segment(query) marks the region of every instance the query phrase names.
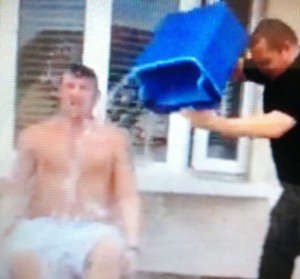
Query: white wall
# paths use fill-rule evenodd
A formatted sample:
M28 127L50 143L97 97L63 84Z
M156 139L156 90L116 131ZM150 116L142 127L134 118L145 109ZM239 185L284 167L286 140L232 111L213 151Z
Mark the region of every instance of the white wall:
M14 132L15 110L15 99L16 73L17 37L15 36L18 28L18 20L17 16L18 10L18 0L12 0L10 1L1 1L0 12L0 32L1 36L0 53L0 74L1 72L0 81L0 86L1 90L0 99L0 170L0 176L4 175L9 168L9 161L13 156ZM7 20L2 20L6 18Z
M273 187L268 183L249 183L238 181L206 179L197 172L189 170L175 170L164 164L146 164L137 166L138 185L144 201L144 211L145 227L143 237L140 270L148 272L180 274L184 275L250 278L255 278L258 267L262 244L268 222L268 216L270 208L270 202L268 196Z
M188 275L236 278L256 278L262 243L265 233L268 217L268 204L265 199L226 198L190 195L179 195L171 194L151 194L143 195L145 206L145 231L142 243L142 250L140 267L142 271Z
M268 17L274 17L279 18L281 19L292 27L296 32L298 36L299 39L300 37L300 23L299 19L300 7L300 1L298 0L269 0L267 6L266 13Z

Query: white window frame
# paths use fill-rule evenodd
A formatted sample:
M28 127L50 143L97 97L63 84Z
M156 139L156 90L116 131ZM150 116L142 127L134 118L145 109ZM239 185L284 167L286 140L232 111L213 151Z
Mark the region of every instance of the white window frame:
M8 1L0 1L0 32L1 36L0 53L0 73L1 71L0 84L1 91L0 98L0 164L0 176L6 176L9 171L14 152L15 113L16 90L17 68L17 53L18 43L17 34L19 18L19 0L12 0Z
M208 149L208 145L210 132L206 130L202 129L195 129L194 135L191 165L194 169L201 171L216 172L241 175L247 173L249 160L250 139L245 137L237 138L237 157L234 159L208 158L207 153ZM254 107L254 101L253 90L255 90L255 85L251 83L247 82L242 85L242 89L241 109L239 114L241 117L249 115L253 111Z
M99 101L94 110L95 115L104 121L105 117L107 95L109 72L109 68L111 36L112 14L113 0L94 0L92 1L86 1L85 22L84 36L83 53L83 63L87 66L91 67L95 72L98 78L98 83L101 95Z
M242 138L238 139L237 154L237 160L213 159L207 157L207 147L210 132L202 129L196 129L194 135L193 142L192 139L192 128L189 122L183 118L180 114L175 113L170 116L168 141L167 158L167 163L171 168L180 169L188 168L190 163L194 169L202 171L213 172L218 172L232 174L243 174L247 173L248 169L250 142L248 138ZM243 85L243 99L240 114L245 115L251 113L254 107L254 96L253 91L258 89L255 85L247 83ZM252 30L258 23L262 10L263 4L258 0L253 0L252 13L250 25L250 30ZM206 2L211 4L220 1L218 0L210 0ZM194 5L200 6L199 2ZM192 154L190 161L190 151ZM191 146L191 141L194 144Z
M166 163L169 168L174 170L187 168L189 164L189 158L191 134L191 126L189 122L183 117L178 113L171 113L169 117L169 126L167 144L167 156ZM196 7L201 7L202 1L200 0L179 0L179 11L187 11L192 9Z

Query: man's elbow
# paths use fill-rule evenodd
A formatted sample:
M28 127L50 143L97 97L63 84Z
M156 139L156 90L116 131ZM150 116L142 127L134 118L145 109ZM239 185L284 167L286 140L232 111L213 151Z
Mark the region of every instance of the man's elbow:
M295 124L291 123L292 124L288 126L275 128L270 131L269 134L268 138L273 139L278 139L285 135L288 131L292 129L292 126L293 128Z
M278 139L282 137L286 132L287 131L273 131L265 136L268 138L273 139Z
M272 124L269 128L268 131L269 135L268 137L272 139L277 139L282 137L296 125L296 120L292 117L288 115L281 112L276 111L272 111L270 115L273 119L273 123Z

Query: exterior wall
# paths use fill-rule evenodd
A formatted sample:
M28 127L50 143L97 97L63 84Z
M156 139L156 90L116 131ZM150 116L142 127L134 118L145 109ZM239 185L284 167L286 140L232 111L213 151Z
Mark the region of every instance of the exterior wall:
M142 252L140 270L144 272L169 273L190 276L204 276L236 278L256 278L257 268L268 217L268 204L265 199L217 197L190 195L162 194L149 194L144 196L145 212L145 231L142 243Z
M138 182L144 203L144 211L145 225L142 242L142 253L140 269L144 272L169 273L185 275L225 277L255 278L263 240L268 222L268 216L271 204L268 196L274 187L266 183L257 182L253 183L220 179L206 179L196 172L174 170L162 165L145 164L137 167Z
M299 17L300 5L300 1L296 0L284 0L286 1L278 0L270 0L267 2L266 9L266 15L269 17L274 17L282 19L284 21L292 27L296 32L298 36L299 39L300 37L300 28Z

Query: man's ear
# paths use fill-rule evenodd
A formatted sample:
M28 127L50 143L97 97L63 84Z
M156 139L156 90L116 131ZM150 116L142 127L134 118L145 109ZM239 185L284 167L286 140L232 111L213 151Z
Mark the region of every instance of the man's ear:
M293 46L291 42L287 40L285 40L282 46L282 51L290 51L292 47Z
M286 60L289 61L293 61L295 57L294 58L295 53L294 50L295 46L291 42L286 40L283 44L282 47L281 53Z

